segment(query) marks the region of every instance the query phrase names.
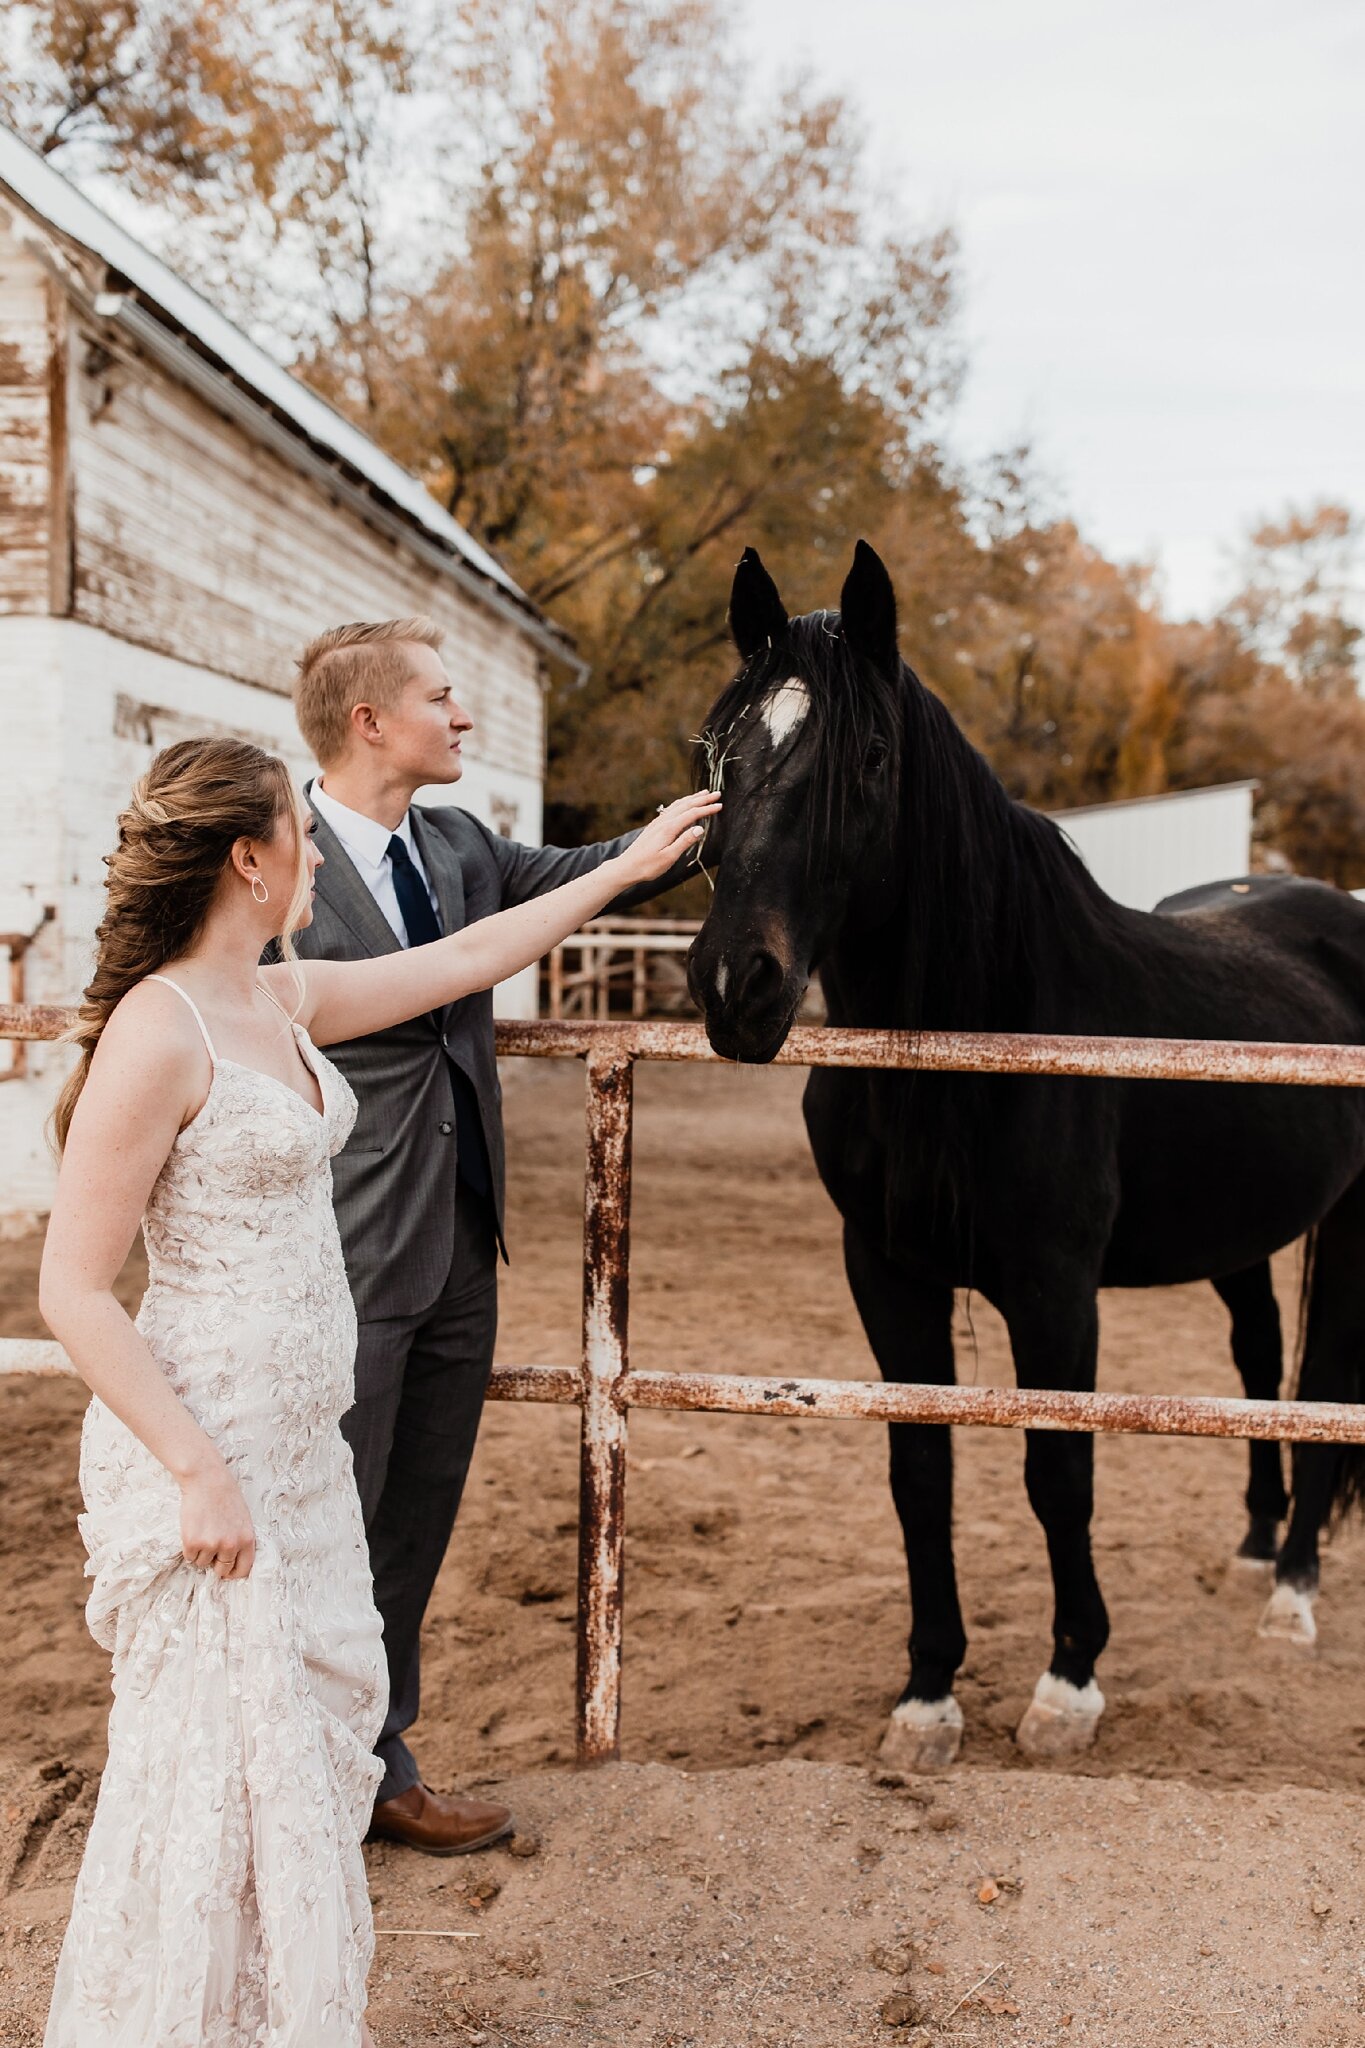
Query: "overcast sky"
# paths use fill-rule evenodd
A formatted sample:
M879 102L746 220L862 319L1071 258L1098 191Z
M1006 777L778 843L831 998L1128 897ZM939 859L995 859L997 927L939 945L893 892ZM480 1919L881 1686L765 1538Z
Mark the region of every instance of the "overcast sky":
M1227 595L1236 547L1251 518L1328 496L1365 510L1365 0L966 0L744 0L745 31L764 70L799 59L865 109L874 163L917 217L952 220L961 236L968 379L952 438L971 456L1030 437L1065 506L1107 552L1158 559L1170 610L1204 612Z

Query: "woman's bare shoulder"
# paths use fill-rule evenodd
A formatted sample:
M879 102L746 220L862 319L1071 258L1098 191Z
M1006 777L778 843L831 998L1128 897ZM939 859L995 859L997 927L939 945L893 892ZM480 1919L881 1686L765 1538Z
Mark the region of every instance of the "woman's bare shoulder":
M126 992L110 1014L100 1038L94 1059L107 1067L116 1063L123 1069L150 1068L162 1076L193 1078L209 1061L203 1037L188 1003L165 983L144 979Z

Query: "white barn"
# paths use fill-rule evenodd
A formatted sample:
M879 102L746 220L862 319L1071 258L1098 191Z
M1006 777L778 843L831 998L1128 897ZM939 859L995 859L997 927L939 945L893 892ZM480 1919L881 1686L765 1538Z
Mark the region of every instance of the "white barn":
M116 814L154 751L178 736L213 731L245 735L285 755L302 779L312 768L294 725L289 693L293 655L319 630L345 620L428 613L442 625L455 692L475 719L457 800L503 833L534 843L540 837L545 738L544 685L550 665L578 666L568 642L416 480L258 347L12 134L0 127L0 722L5 744L0 825L0 963L18 1000L67 1002L84 986ZM43 1128L67 1054L59 1049L0 1047L0 1224L25 1225L47 1209L53 1181ZM499 992L504 1013L534 1012L534 972Z
M1252 817L1255 780L1051 812L1106 893L1127 906L1150 911L1164 897L1204 883L1247 874L1251 859Z

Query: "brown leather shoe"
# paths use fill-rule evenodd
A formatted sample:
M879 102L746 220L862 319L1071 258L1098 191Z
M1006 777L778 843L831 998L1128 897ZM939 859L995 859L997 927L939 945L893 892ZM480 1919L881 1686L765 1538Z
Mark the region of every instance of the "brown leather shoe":
M465 1796L437 1794L419 1782L397 1797L374 1805L369 1838L394 1840L425 1853L441 1856L465 1854L488 1846L513 1832L511 1809L501 1804Z

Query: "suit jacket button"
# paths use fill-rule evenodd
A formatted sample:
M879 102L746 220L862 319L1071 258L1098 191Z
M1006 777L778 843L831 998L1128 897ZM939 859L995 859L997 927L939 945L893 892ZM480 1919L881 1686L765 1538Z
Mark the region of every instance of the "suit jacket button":
M439 1130L442 1135L451 1135L453 1128L451 1121L442 1121L439 1126Z

